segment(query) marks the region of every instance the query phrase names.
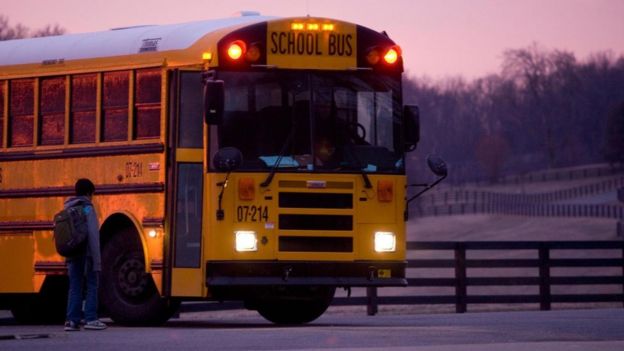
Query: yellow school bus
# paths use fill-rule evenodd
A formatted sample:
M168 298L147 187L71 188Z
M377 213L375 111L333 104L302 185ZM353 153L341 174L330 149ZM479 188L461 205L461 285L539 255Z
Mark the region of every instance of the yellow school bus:
M79 178L90 178L96 186L94 201L100 224L103 265L100 288L100 305L116 323L153 324L165 322L184 300L240 300L274 323L306 323L319 317L330 305L336 288L406 286L405 222L406 202L405 152L413 150L418 140L416 108L402 105L401 75L404 68L400 48L387 35L362 26L333 19L309 17L283 18L248 15L239 17L182 24L123 28L102 32L0 42L0 307L9 308L19 321L63 320L67 287L65 260L54 251L52 219Z

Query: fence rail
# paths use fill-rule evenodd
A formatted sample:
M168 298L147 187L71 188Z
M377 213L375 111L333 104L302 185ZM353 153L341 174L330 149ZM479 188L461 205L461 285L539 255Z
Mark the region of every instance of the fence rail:
M603 218L624 219L624 206L618 205L598 204L594 205L582 204L520 204L500 202L495 202L487 203L484 202L480 203L458 203L445 205L425 206L411 206L408 213L419 217L467 214L502 214L532 216L563 217L594 217Z
M408 279L410 287L454 287L455 295L377 297L376 291L370 291L367 301L369 314L375 314L379 304L454 304L458 313L466 312L468 304L493 304L538 303L541 310L550 310L552 303L624 302L624 241L551 241L545 242L523 241L495 241L491 242L407 242L408 251L447 251L453 253L453 259L417 259L408 261L408 267L416 269L451 269L454 273L452 278L429 277ZM468 287L483 287L485 286L533 286L539 288L539 294L527 295L468 295ZM602 294L552 294L552 286L566 286L589 285L618 285L622 289L620 293ZM506 268L534 268L536 273L531 276L515 276L489 277L469 275L470 268L478 268L482 270ZM573 251L602 250L617 252L620 258L550 258L553 250ZM469 252L498 251L506 252L518 250L535 252L537 258L467 258ZM559 276L552 276L551 268L577 268L590 267L595 275ZM606 274L605 268L618 268L618 275Z
M439 242L407 242L407 252L434 252L439 257L452 256L452 258L413 259L408 261L408 271L435 269L436 276L428 277L413 277L408 279L409 287L442 287L453 288L454 294L438 295L389 296L378 296L377 288L367 288L367 296L334 298L333 305L346 306L357 306L366 305L368 314L373 315L377 313L379 305L455 305L456 313L465 313L471 304L538 304L541 310L550 310L553 303L621 302L624 307L624 241L490 241L452 242L443 241ZM560 294L552 294L552 287L557 286L599 286L606 285L619 287L620 293ZM525 286L538 288L539 294L506 294L476 295L469 294L469 287L516 287ZM244 308L241 302L226 302L224 303L198 303L183 305L182 312ZM532 275L512 276L482 276L471 274L474 268L479 274L490 269L507 269L509 268L533 269ZM489 258L470 258L475 253L493 252L497 254L521 251L532 258L503 257ZM553 258L552 252L593 252L601 256L593 258ZM591 275L555 275L552 269L580 268L591 268ZM451 273L452 277L440 277L440 268ZM606 251L612 256L620 256L616 258L607 258ZM619 273L613 274L614 268Z
M508 203L521 205L524 204L535 204L560 201L603 193L615 190L624 186L624 177L618 177L594 183L553 191L538 193L509 193L475 190L458 189L450 190L435 191L419 199L418 203L422 205L428 205L464 203Z

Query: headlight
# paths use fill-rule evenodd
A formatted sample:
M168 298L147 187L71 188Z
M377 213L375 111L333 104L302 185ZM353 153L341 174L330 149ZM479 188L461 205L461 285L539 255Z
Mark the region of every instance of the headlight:
M396 235L391 232L375 232L375 252L394 252L396 249Z
M236 251L240 252L244 252L257 251L257 241L256 232L252 231L235 231L235 237Z

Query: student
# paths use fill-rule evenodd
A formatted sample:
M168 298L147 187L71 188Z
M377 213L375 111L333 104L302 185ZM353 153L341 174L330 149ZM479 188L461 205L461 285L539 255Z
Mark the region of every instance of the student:
M83 210L87 220L88 228L87 244L82 254L66 259L70 283L66 319L64 331L80 331L80 322L83 316L82 310L83 294L83 282L86 278L87 292L84 307L84 319L86 323L83 329L90 330L99 330L106 329L107 325L100 321L97 316L98 302L98 283L101 266L99 223L91 200L95 191L95 185L88 179L79 179L75 185L75 196L67 199L64 204L65 209L75 206L83 206Z

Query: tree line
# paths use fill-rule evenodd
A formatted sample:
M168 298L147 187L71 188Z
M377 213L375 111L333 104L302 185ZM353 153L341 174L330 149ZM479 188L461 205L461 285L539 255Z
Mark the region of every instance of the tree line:
M404 103L419 105L421 113L421 141L416 152L408 154L408 171L412 179L427 174L421 169L427 154L441 155L449 164L451 179L456 182L479 180L495 181L504 174L520 174L538 169L572 166L606 161L615 164L624 164L624 57L608 52L597 53L582 61L577 60L574 54L560 50L548 50L534 44L524 48L504 51L502 66L499 73L468 81L460 77L434 81L424 78L405 78L404 83ZM0 14L0 40L5 40L65 34L66 30L58 25L49 25L33 31L22 24L10 25L8 17Z
M502 67L499 73L470 81L459 78L433 82L425 78L413 78L404 80L404 103L419 105L421 114L421 140L416 153L409 155L409 169L416 179L426 173L421 171L424 157L428 154L437 154L446 159L454 182L481 180L495 181L504 174L520 174L535 170L603 162L607 161L613 164L624 162L624 57L607 52L597 53L582 61L577 60L573 53L559 50L546 50L535 44L525 48L504 51Z
M8 17L4 15L0 14L0 41L16 39L20 39L34 37L41 37L59 35L65 34L66 30L57 24L53 25L49 24L42 28L34 30L20 23L15 25L11 25Z

